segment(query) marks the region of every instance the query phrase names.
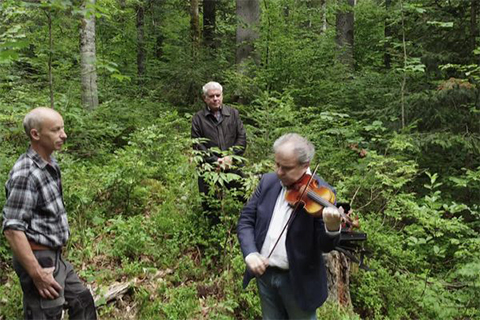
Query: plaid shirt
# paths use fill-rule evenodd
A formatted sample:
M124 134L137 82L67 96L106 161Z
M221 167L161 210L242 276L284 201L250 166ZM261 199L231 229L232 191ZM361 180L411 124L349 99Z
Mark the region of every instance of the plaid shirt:
M5 185L6 193L6 201L3 211L2 230L11 229L24 231L28 239L36 243L55 248L65 245L69 237L69 228L63 200L60 169L57 162L52 157L51 164L45 161L30 147L17 161L10 172L8 180Z

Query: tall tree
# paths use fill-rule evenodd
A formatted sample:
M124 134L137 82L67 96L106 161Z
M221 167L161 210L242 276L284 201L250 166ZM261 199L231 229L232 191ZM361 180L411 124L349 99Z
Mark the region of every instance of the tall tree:
M389 16L390 9L391 5L391 0L385 0L386 17L385 18L384 37L385 35L384 50L385 50L384 55L384 62L385 68L389 69L391 66L391 56L389 51L390 49L390 44L389 46L391 36L392 34L392 29L390 25Z
M50 96L50 106L53 110L54 107L53 78L52 62L53 48L52 23L52 12L51 8L48 8L46 13L47 15L48 22L49 38L49 48L48 69L49 88Z
M137 69L138 83L141 87L145 74L145 64L146 54L145 50L144 27L144 14L145 10L143 2L140 2L137 6L136 18L137 38Z
M348 65L354 67L353 47L354 49L354 16L353 9L355 5L355 0L340 0L340 8L336 15L336 41L337 45L341 48L342 52L340 56L340 60L344 63Z
M322 17L322 31L325 32L326 32L328 26L327 19L327 0L323 0L321 1Z
M96 65L95 24L95 4L96 0L84 0L82 3L83 16L81 18L80 45L81 67L82 104L86 109L93 110L98 106L98 99L97 78Z
M403 72L401 86L401 126L403 130L405 128L406 118L406 112L405 108L406 104L405 99L406 95L407 75L407 65L408 61L407 50L406 31L405 24L405 18L404 5L403 0L400 0L401 12L401 26L402 38L403 60Z
M236 13L237 17L236 42L237 46L236 55L236 63L241 69L241 64L250 57L254 59L254 61L258 63L258 56L254 52L254 42L258 37L258 28L260 20L260 11L259 0L236 0Z
M334 301L340 305L345 306L351 306L351 299L349 286L350 282L350 262L342 252L333 251L326 256L326 265L329 278L329 299ZM345 64L350 72L354 72L354 59L353 55L354 43L354 18L353 9L355 4L355 0L341 0L339 9L336 14L336 44L342 51L339 57L341 62Z
M154 54L157 59L161 59L163 55L163 48L164 36L160 28L161 22L162 2L152 0L150 1L151 11L151 18L152 22L153 34L155 39L154 46Z
M203 39L206 45L207 46L213 48L215 47L214 37L216 25L216 4L217 0L204 0L203 3Z
M471 50L473 51L476 47L476 39L478 35L477 10L478 12L478 0L471 0L471 8L470 23L470 40Z
M200 37L201 31L200 31L199 8L199 0L190 0L190 23L191 31L192 51L192 55L195 56L198 51L200 44Z

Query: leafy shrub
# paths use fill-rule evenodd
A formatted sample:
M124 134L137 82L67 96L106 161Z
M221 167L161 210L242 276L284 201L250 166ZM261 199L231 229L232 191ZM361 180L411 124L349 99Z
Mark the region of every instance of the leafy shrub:
M120 258L124 257L135 260L139 260L142 255L145 255L151 252L155 245L153 242L149 226L145 224L144 218L141 216L130 217L126 219L121 216L116 216L118 217L110 219L111 226L108 228L112 236L115 240L113 244L112 253L114 257Z
M165 296L163 303L159 307L160 311L166 318L171 319L184 319L195 318L198 313L200 312L200 308L198 304L197 291L195 287L185 285L165 290L163 294L164 298Z

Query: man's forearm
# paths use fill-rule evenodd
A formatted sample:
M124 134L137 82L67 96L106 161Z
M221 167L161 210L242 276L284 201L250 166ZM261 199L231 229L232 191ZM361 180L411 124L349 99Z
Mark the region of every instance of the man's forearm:
M54 279L53 274L55 268L53 267L42 268L35 257L24 232L15 230L5 230L4 233L12 249L14 255L32 279L41 297L45 299L53 299L58 298L63 287Z
M32 278L38 277L41 267L38 262L32 251L27 238L24 232L16 230L9 229L4 231L4 233L11 247L13 253L23 267Z

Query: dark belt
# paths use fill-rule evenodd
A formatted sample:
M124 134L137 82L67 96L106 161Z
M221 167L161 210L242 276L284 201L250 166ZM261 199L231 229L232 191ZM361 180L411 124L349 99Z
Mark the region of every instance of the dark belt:
M271 267L268 267L268 270L278 273L288 273L289 271L288 269L284 269L277 267L273 266L269 266Z
M58 249L54 248L40 244L34 242L29 240L29 244L33 252L34 251L39 251L50 250L54 251Z

